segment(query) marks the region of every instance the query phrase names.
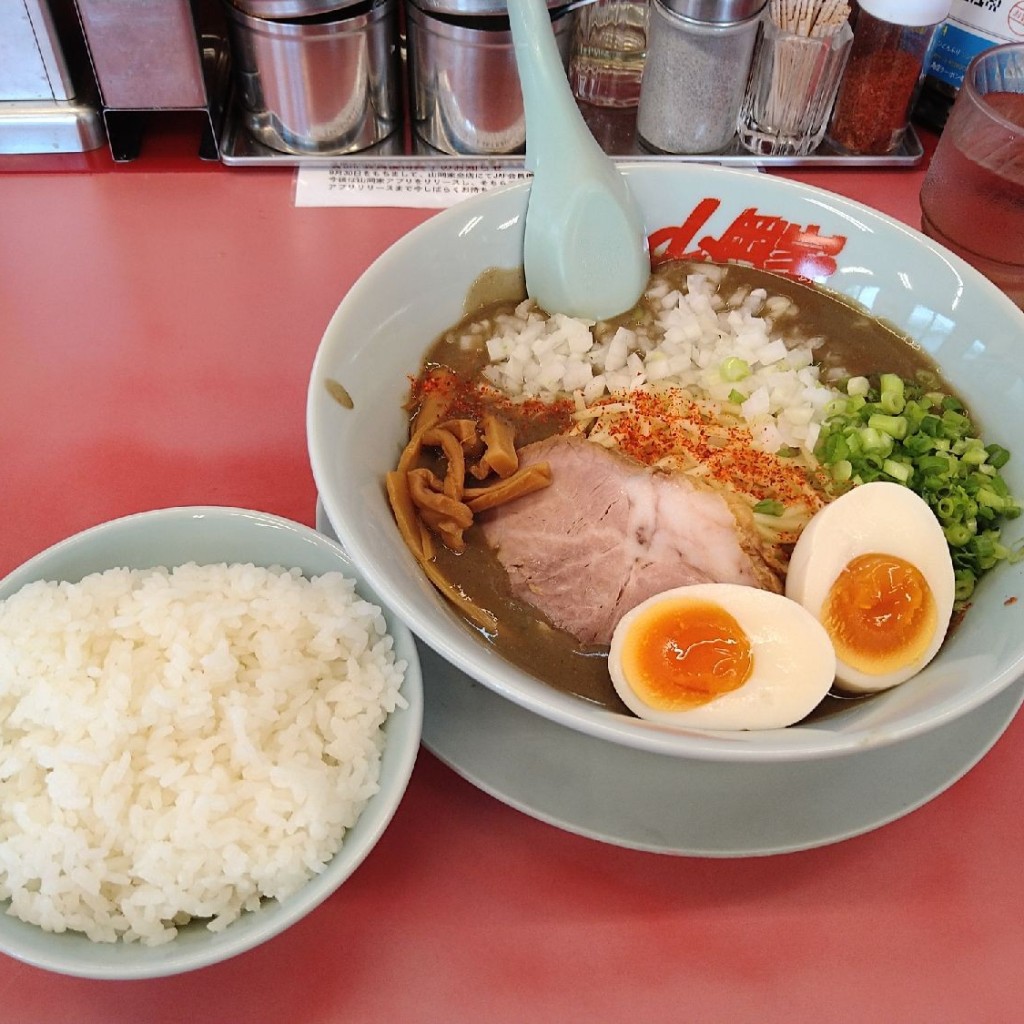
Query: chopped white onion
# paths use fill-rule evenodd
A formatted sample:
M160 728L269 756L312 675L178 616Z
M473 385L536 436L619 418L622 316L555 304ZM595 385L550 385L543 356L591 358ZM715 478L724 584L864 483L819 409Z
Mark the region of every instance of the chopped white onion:
M595 340L594 323L557 314L546 319L529 299L519 305L514 316L498 316L485 346L491 363L484 371L487 380L511 396L552 400L579 392L587 405L609 395L654 383L683 387L696 398L737 403L759 447L772 452L787 446L813 452L826 406L838 391L822 380L813 353L821 339L788 345L773 329L774 319L794 317L797 308L785 296L768 296L763 289L738 289L726 299L717 293L720 270L710 266L705 273L689 273L685 295L655 276L647 294L659 314L656 324L645 332L620 327L603 343ZM751 370L737 381L723 377L722 366L732 358L742 359Z

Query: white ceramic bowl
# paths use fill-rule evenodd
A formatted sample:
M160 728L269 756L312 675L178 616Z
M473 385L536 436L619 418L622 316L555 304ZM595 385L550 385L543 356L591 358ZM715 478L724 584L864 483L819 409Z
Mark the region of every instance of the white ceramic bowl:
M103 979L134 979L175 974L226 960L272 938L310 912L331 895L364 860L384 832L405 791L417 755L422 725L422 688L417 648L407 628L385 608L384 614L398 657L409 663L402 688L409 707L393 712L386 725L387 741L381 763L380 787L325 870L284 901L265 901L257 911L245 913L220 933L212 933L197 921L183 928L171 942L154 947L133 943L96 943L77 932L54 934L0 912L0 951L33 965L64 974ZM336 570L355 580L360 597L381 603L342 549L334 542L307 526L262 512L223 507L183 507L146 512L108 522L68 538L29 560L0 582L0 600L37 579L77 581L88 574L113 567L148 568L194 561L200 564L226 562L298 568L308 577Z
M385 601L428 644L469 675L516 703L563 725L612 742L683 757L743 761L807 759L851 753L911 737L964 714L1005 688L1024 669L1024 602L1007 602L1024 591L1024 566L1003 566L981 582L968 616L929 667L911 682L808 724L781 730L731 733L673 732L600 708L553 689L495 655L461 623L420 572L399 537L384 495L383 474L394 465L408 433L402 404L428 344L461 316L468 288L486 267L515 267L520 261L527 188L524 184L468 200L425 222L380 257L344 297L326 330L312 372L308 398L307 431L313 471L327 513L344 547ZM623 166L658 248L674 242L678 256L696 250L794 269L854 299L909 334L936 359L948 379L978 414L985 436L1017 452L1003 472L1016 495L1024 492L1024 315L977 272L921 234L856 202L779 178L716 166L649 163ZM345 409L327 393L326 380L340 381L352 397L355 408Z

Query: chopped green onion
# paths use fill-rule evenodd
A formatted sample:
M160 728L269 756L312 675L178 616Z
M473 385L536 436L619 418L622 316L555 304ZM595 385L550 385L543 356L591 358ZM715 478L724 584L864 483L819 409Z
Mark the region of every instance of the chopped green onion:
M953 523L946 527L944 531L948 544L953 547L961 547L967 544L971 537L970 529L965 523Z
M1001 469L1006 464L1010 457L1009 451L997 444L991 444L986 447L989 457L988 461L990 465L997 469Z
M915 465L922 473L935 475L941 477L950 475L951 469L951 464L948 458L940 455L928 454L923 454L915 460Z
M963 451L959 453L962 461L970 465L979 466L983 464L988 458L988 453L981 444L980 440L974 439L975 443L964 446Z
M913 472L913 468L910 464L902 462L898 462L892 459L887 459L883 464L882 469L888 476L900 483L905 484L909 483Z
M735 404L741 404L747 400L747 396L735 389L732 389L728 397L729 401Z
M876 453L886 458L893 449L893 437L869 425L861 428L858 434L862 446L861 450L867 458Z
M879 402L884 413L895 414L902 412L905 406L905 396L904 381L896 374L882 374L880 378L880 387Z
M947 409L942 415L941 419L943 432L947 437L954 438L963 434L969 430L971 426L969 419L960 413L952 410Z
M976 499L979 505L1001 511L1005 503L1005 499L1001 496L995 493L993 489L986 487L982 487L977 491Z
M868 420L869 427L886 434L898 440L902 440L907 436L908 428L908 422L904 417L877 413L871 415Z
M823 461L830 465L847 459L850 453L850 446L846 439L840 434L836 433L829 436L824 443Z
M1022 515L1022 505L1012 494L1000 472L1011 456L1000 444L985 444L960 400L936 389L937 380L917 384L893 374L882 374L874 385L868 378L854 377L846 382L846 394L828 403L815 451L837 489L881 479L899 482L917 492L935 513L949 544L956 577L956 602L960 608L972 595L978 579L998 562L1024 560L1024 545L1009 546L999 538L1003 523Z
M963 606L969 599L973 593L976 583L976 577L972 571L964 569L959 569L954 571L954 602L959 606Z
M724 381L733 382L742 380L749 376L751 372L751 368L749 363L741 358L735 356L725 359L721 365L720 370L721 377Z
M833 463L831 467L831 474L835 482L840 483L844 483L850 480L852 475L852 463L847 459L843 459Z

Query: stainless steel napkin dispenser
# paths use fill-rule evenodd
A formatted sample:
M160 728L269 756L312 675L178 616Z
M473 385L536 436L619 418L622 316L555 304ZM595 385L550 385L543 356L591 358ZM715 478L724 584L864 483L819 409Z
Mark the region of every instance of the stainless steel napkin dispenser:
M75 0L103 106L103 115L115 160L129 160L138 155L145 123L153 113L169 111L195 111L203 115L204 125L199 155L208 159L218 159L217 135L222 115L229 68L226 25L215 0Z
M0 5L0 154L39 154L90 151L104 144L103 125L81 33L71 0L4 0Z

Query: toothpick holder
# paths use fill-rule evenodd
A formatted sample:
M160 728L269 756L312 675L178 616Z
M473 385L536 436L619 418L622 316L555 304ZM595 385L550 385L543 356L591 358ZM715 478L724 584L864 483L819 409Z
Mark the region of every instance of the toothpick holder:
M823 138L830 113L849 56L853 33L847 21L829 35L817 37L785 31L767 17L762 23L752 60L745 93L737 121L737 135L742 145L753 154L779 156L805 156L816 150Z

